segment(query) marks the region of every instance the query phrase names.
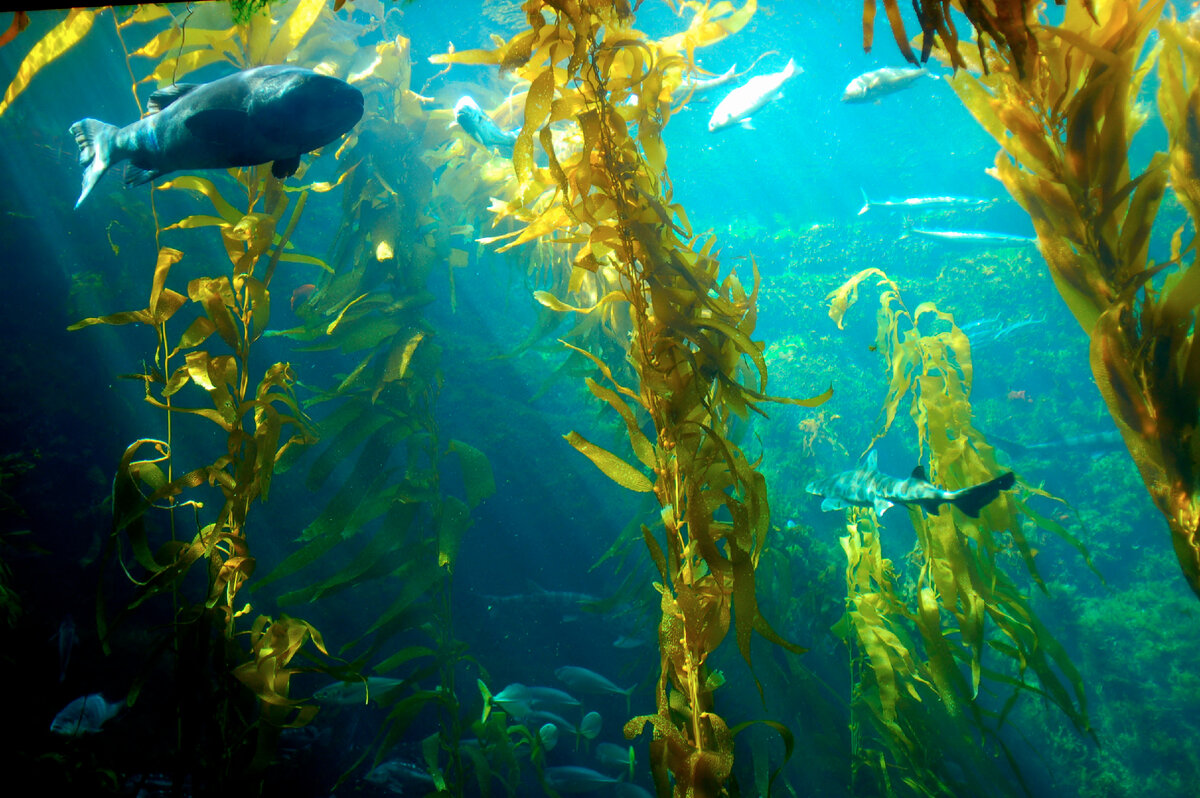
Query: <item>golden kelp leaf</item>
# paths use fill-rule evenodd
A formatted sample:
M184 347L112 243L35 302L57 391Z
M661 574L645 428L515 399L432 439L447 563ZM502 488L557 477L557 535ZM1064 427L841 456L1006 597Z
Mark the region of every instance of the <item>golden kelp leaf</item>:
M590 377L586 377L585 381L588 387L594 395L605 401L621 415L626 424L629 437L635 455L642 464L651 469L655 469L657 465L654 446L641 430L634 412L620 397L617 393L598 384Z
M587 457L607 476L619 485L635 492L649 492L653 490L653 483L642 473L619 457L604 449L591 443L576 432L572 431L564 437L570 444Z
M31 81L42 68L59 57L83 38L89 31L98 11L76 8L69 12L67 18L48 33L33 47L23 60L0 102L0 116L10 105L28 86Z
M835 321L839 329L843 329L843 318L845 313L857 300L857 292L860 282L867 277L873 275L879 276L881 283L885 281L894 286L885 273L877 268L872 267L861 271L849 279L840 287L827 295L825 299L830 303L829 317Z
M196 177L191 175L182 175L158 186L158 190L177 189L183 189L199 193L209 198L217 212L229 225L237 225L244 215L225 200L213 182L205 178Z
M233 294L228 278L199 278L191 281L188 286L188 297L201 304L208 316L213 322L217 331L228 346L235 351L239 351L239 334L230 308L234 306Z
M325 4L325 0L299 0L292 13L275 35L266 53L266 63L281 64L285 62L287 56L298 44L315 22Z

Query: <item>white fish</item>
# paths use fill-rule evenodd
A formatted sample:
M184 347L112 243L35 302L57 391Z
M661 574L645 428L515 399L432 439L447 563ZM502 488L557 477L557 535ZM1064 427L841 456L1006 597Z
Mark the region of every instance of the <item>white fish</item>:
M790 59L784 69L780 72L757 76L732 91L718 103L708 123L708 131L715 132L735 124L751 129L750 117L768 103L780 96L780 88L784 82L802 70L796 67L794 59Z
M589 669L578 666L563 666L556 669L555 674L558 679L566 684L573 690L580 693L597 694L612 694L625 696L628 708L631 695L636 685L625 688L619 687L603 676Z
M847 86L841 99L845 103L866 103L900 90L910 85L921 77L927 76L936 80L938 76L930 73L925 67L919 68L883 68L864 73L853 79Z
M104 724L118 714L125 706L124 702L108 702L99 692L75 699L56 715L49 729L54 733L69 736L77 736L99 732Z

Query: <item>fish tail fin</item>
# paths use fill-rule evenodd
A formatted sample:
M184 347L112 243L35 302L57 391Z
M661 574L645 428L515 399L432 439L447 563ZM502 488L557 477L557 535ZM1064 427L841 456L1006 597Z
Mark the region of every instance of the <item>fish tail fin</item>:
M477 685L483 699L483 706L481 718L481 722L485 724L493 706L493 697L486 685L481 679L477 679Z
M1001 491L1011 488L1015 483L1015 475L1011 472L1007 472L989 481L958 491L952 502L962 512L972 518L978 517L983 507L995 500Z
M871 204L868 196L866 193L864 188L860 187L860 191L863 197L864 203L862 207L858 213L859 216L866 214L870 209Z
M784 69L784 79L787 79L799 73L803 72L803 68L798 68L795 63L794 58L790 58Z
M80 151L79 158L80 166L84 169L82 183L82 192L74 207L79 207L111 165L116 134L120 128L94 119L86 118L76 122L70 127L70 131L74 136Z

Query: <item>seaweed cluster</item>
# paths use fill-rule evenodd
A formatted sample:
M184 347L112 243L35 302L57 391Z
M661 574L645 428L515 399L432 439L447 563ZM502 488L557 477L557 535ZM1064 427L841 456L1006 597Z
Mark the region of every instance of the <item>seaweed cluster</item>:
M1081 733L1091 734L1083 679L1064 648L1039 619L1019 580L1006 571L1004 554L1014 553L1033 583L1046 590L1021 520L1023 516L1076 547L1087 561L1087 551L1060 523L1033 510L1027 496L1046 492L1023 485L1024 498L1006 493L983 509L978 520L954 510L931 515L910 507L918 547L908 558L917 570L915 583L901 581L880 548L879 521L872 512L851 511L842 545L847 558L847 612L840 633L862 653L853 668L856 678L852 726L866 719L884 744L884 750L873 750L859 734L854 768L869 767L881 785L893 780L885 751L906 781L932 794L1015 794L1022 775L998 732L1022 693L1033 693L1054 704ZM987 480L1001 470L991 446L973 424L970 394L974 371L969 340L951 316L929 301L908 312L897 285L877 269L866 269L829 295L831 317L840 325L863 280L874 276L882 287L876 343L891 376L876 441L888 433L902 401L908 396L922 456L928 452L930 479L955 489ZM1006 783L975 740L977 734L1003 750L1017 783ZM935 738L940 749L971 765L952 775L940 768L937 749L928 748ZM979 700L980 693L998 693L1010 691L998 713ZM926 334L921 321L939 321L950 329ZM985 648L1002 655L1000 664L983 664ZM921 700L932 692L937 701Z
M519 185L513 200L493 204L498 217L516 216L525 226L492 240L510 239L505 248L544 238L573 248L572 258L555 261L570 270L555 280L569 295L537 294L539 301L557 311L596 318L609 337L621 344L622 359L615 363L568 343L592 362L604 380L586 379L589 390L623 419L635 464L571 431L565 438L618 485L657 497L661 531L642 525L643 540L660 576L661 616L658 635L661 661L655 713L632 718L624 729L630 739L651 725L651 768L659 795L724 795L733 765L733 730L716 713L712 694L724 681L706 662L733 625L737 646L748 663L753 631L794 652L802 650L775 634L758 610L754 573L766 541L769 513L764 479L732 439L734 425L767 400L815 406L828 396L800 401L769 396L761 343L753 341L757 280L748 292L734 272L722 274L712 237L694 234L683 208L672 201L661 130L672 114L671 93L694 68L694 51L741 28L756 8L754 0L735 10L728 4L678 3L694 15L687 31L655 42L633 28L629 9L621 3L529 0L524 5L530 29L493 50L447 54L438 61L498 65L530 80L523 124L511 159ZM572 146L558 147L554 127L569 127ZM535 137L549 166L538 167L534 155ZM654 441L641 431L646 417L654 425ZM790 742L790 732L772 724Z
M1035 28L1040 68L1028 74L1006 51L994 51L991 74L979 77L960 72L951 83L966 106L1002 146L993 172L1032 218L1047 266L1061 295L1091 341L1091 370L1155 503L1167 520L1178 561L1192 590L1200 597L1200 437L1195 433L1200 422L1200 358L1193 347L1198 277L1193 241L1184 241L1184 225L1173 232L1167 257L1151 258L1152 233L1167 186L1171 186L1194 226L1199 208L1195 174L1197 91L1194 78L1199 67L1191 23L1162 19L1163 1L1104 0L1091 9L1070 5L1060 26ZM1168 150L1154 155L1140 173L1132 175L1129 156L1133 139L1148 116L1138 105L1139 89L1153 69L1159 77L1158 108L1168 135ZM947 56L980 68L981 58L962 47ZM1156 28L1162 41L1147 51L1147 39Z

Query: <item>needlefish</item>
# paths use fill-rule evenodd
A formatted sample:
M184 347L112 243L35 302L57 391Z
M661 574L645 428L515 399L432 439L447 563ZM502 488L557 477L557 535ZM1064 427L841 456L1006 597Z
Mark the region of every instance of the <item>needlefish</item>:
M994 200L990 199L954 196L950 195L942 196L925 196L902 198L891 198L884 200L871 200L864 189L859 188L863 197L864 203L857 215L862 215L874 208L879 208L887 210L911 210L918 211L935 208L959 208L984 207L992 204Z
M862 467L845 471L828 478L812 481L806 487L806 492L824 497L820 507L824 511L831 511L853 506L873 508L879 517L896 504L908 506L917 505L930 514L938 514L942 504L951 504L970 517L978 517L983 507L996 499L1001 491L1009 489L1016 483L1012 472L1007 472L991 480L959 490L946 490L929 482L922 467L918 465L907 479L900 479L881 473L877 466L877 452L871 451Z
M1036 244L1037 240L1036 236L1025 236L989 231L966 231L909 227L901 238L906 237L911 234L947 241L969 243L980 243L1004 246L1014 246Z

